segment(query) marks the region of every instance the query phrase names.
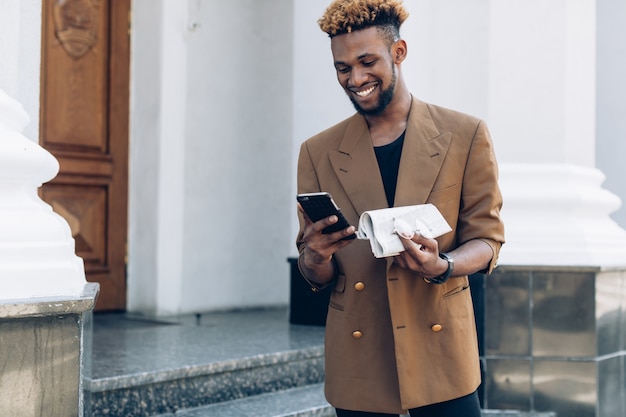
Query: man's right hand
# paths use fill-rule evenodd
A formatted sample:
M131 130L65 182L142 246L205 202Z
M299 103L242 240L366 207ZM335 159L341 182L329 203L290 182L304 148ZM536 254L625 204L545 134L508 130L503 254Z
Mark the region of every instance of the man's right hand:
M337 222L338 218L334 215L316 222L312 222L305 212L299 203L298 208L304 219L303 240L305 247L300 256L302 257L300 264L305 271L302 271L307 279L322 285L332 280L335 274L334 265L332 261L333 254L338 250L352 243L352 240L342 240L342 239L355 233L356 229L353 225L343 230L328 234L321 233L324 228Z

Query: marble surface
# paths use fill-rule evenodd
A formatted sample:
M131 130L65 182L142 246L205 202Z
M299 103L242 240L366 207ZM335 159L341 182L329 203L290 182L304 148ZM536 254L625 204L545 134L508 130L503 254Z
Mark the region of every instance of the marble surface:
M13 299L0 301L0 415L19 417L63 417L82 416L81 374L83 366L85 340L83 329L86 318L91 317L91 313L99 288L99 284L84 284L82 293L76 297L42 297L30 299Z
M80 388L80 317L77 313L62 316L30 317L15 319L0 319L0 415L16 417L75 417L79 416Z
M171 413L184 409L323 381L323 342L324 328L317 326L292 325L288 323L288 312L286 308L269 309L153 319L128 315L110 314L95 314L93 320L91 375L85 381L87 416L109 416L140 417Z
M0 301L0 319L11 319L29 317L40 317L54 315L59 315L81 313L92 310L99 290L99 284L95 283L86 283L81 294L76 297L44 297L25 299L13 299Z

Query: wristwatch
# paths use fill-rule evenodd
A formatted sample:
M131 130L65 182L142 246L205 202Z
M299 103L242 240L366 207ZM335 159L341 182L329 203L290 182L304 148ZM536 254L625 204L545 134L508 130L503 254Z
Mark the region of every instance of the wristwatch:
M454 262L453 258L446 253L440 252L439 257L447 261L448 265L447 270L443 274L436 277L430 278L424 278L425 281L431 284L443 284L448 280L452 273L454 269Z

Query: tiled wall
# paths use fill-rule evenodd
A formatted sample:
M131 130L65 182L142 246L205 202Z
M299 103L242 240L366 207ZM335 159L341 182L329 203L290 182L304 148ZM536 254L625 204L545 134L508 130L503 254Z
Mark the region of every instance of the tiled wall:
M492 409L513 409L543 411L556 411L558 416L573 417L605 417L626 416L625 379L626 337L626 270L602 270L597 268L515 267L498 267L484 282L484 298L477 306L477 317L484 325L482 349L485 377L483 388L483 406Z

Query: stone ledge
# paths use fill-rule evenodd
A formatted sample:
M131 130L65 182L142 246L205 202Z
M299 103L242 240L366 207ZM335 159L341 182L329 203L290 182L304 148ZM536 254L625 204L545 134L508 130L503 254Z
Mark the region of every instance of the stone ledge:
M99 283L85 283L82 294L76 297L71 296L55 297L57 296L46 297L41 297L26 299L14 299L0 302L0 319L12 319L30 317L41 317L55 315L76 314L80 314L93 309L99 290Z

